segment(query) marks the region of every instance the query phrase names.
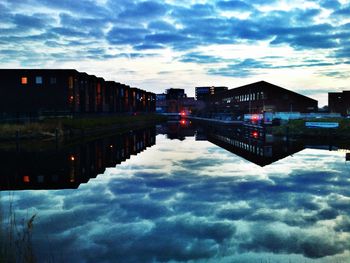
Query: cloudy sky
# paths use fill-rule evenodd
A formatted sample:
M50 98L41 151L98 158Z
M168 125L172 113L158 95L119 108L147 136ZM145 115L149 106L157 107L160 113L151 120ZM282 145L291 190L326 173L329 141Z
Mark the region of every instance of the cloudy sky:
M184 141L168 140L162 135L157 137L157 144L115 167L106 169L105 173L91 179L76 190L44 191L16 191L11 194L4 192L0 194L2 210L5 214L9 205L8 200L16 210L16 217L19 221L36 213L33 231L33 243L35 255L39 262L123 262L221 262L225 263L292 262L314 263L347 262L350 257L350 182L349 177L350 165L345 163L343 152L307 149L265 167L260 167L208 142L187 137Z
M194 96L194 86L205 85L225 85L231 88L261 80L265 80L312 97L319 100L321 106L327 103L327 92L345 89L349 89L350 43L350 5L348 0L315 0L311 1L289 0L233 0L229 1L213 0L167 0L163 1L119 0L81 0L77 1L65 0L0 0L0 68L72 68L159 93L168 87L185 88L188 95Z

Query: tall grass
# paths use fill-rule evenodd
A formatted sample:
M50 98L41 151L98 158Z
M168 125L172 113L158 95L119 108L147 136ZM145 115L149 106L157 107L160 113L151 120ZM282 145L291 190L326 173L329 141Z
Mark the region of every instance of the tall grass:
M21 220L20 222L17 220L13 205L13 196L10 192L9 196L8 209L7 213L5 212L3 207L0 205L0 224L1 222L0 231L0 262L13 263L32 263L36 262L35 257L33 252L32 239L32 232L34 225L34 221L36 217L36 214ZM0 203L3 197L0 193Z

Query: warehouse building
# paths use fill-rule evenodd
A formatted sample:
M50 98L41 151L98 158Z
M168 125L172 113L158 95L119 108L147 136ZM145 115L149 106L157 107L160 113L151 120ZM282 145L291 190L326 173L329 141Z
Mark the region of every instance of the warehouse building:
M330 113L339 113L343 115L343 116L350 115L350 91L345 91L341 92L334 92L328 93L328 105Z
M195 88L195 92L196 100L199 100L207 102L211 99L212 96L221 92L229 90L227 89L229 88L222 86L216 86L218 87L212 86L206 86L204 87L197 87Z
M46 115L56 115L110 113L143 112L155 112L155 94L112 81L106 81L102 78L72 69L0 69L0 74L2 81L0 87L0 117L22 117Z
M227 113L232 113L238 115L249 113L276 112L313 112L318 110L318 102L315 100L305 96L283 88L264 81L254 83L218 93L212 97L210 104L210 112Z

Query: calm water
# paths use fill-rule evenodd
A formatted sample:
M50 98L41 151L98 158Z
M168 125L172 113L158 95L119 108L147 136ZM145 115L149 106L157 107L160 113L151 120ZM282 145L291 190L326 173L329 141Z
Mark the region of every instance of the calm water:
M32 242L35 256L38 262L245 262L350 262L350 162L346 162L344 152L336 145L330 146L325 142L289 142L258 138L249 131L212 131L174 124L166 127L155 128L138 131L71 147L37 153L26 152L16 153L3 152L1 201L4 218L11 202L18 220L35 215ZM14 189L38 189L16 191Z

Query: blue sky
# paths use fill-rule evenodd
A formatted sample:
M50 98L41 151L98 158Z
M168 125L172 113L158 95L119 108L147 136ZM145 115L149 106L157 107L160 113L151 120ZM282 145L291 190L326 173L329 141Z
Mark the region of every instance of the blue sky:
M231 88L259 80L265 80L320 100L320 105L326 104L327 92L345 89L349 89L350 41L350 5L348 0L324 0L304 1L294 0L270 1L262 0L200 1L168 0L164 1L98 0L62 1L48 0L20 0L16 1L0 0L0 68L73 68L155 92L160 92L167 88L185 88L187 93L194 96L194 86L205 85L225 85Z

